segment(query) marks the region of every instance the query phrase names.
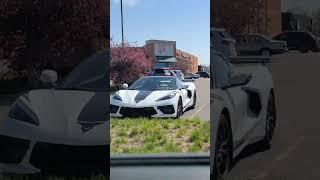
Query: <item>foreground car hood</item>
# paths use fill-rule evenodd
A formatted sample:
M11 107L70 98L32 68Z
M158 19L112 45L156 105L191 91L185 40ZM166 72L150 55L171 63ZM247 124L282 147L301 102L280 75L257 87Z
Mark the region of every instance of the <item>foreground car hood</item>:
M52 143L77 144L98 144L102 145L107 143L109 133L107 110L108 97L107 93L78 91L55 90L48 89L50 90L34 90L19 98L23 98L29 101L27 105L29 109L33 111L38 116L39 122L39 127L31 124L18 121L8 118L4 123L0 124L0 133L5 132L5 135L18 136L18 137L32 139L40 141L48 141Z

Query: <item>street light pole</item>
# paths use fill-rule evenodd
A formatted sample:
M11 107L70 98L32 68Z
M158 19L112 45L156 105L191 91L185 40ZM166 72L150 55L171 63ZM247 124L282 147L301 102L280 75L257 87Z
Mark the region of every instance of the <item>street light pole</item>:
M122 37L122 46L124 46L124 36L123 23L123 0L120 1L121 5L121 23Z

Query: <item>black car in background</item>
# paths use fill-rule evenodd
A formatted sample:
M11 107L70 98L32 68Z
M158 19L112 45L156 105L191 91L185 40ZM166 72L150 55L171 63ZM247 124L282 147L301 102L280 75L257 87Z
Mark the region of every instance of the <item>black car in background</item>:
M210 78L210 76L208 72L202 71L200 71L195 74L199 74L201 78Z
M287 46L289 50L297 50L301 52L302 53L306 53L310 51L315 52L319 52L320 50L320 41L319 37L316 36L311 33L307 32L292 31L290 32L285 32L281 33L273 38L273 39L278 40L285 41L287 42Z

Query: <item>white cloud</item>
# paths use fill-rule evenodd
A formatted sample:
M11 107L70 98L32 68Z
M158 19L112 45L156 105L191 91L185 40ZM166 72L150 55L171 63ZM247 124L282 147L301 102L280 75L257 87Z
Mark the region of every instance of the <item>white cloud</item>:
M123 5L125 5L129 7L135 7L138 3L139 5L140 0L123 0ZM114 3L119 4L120 4L120 0L113 0Z

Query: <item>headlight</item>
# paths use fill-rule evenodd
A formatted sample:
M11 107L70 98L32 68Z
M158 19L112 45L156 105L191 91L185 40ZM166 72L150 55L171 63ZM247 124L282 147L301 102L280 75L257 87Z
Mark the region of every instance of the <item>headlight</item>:
M113 97L113 99L120 101L122 101L122 99L118 93L115 93Z
M172 99L174 97L176 97L174 96L178 93L177 92L173 92L165 96L158 99L157 101L160 101Z
M38 126L39 124L39 120L37 116L23 101L19 99L9 112L9 117L13 118L20 121L30 123Z

